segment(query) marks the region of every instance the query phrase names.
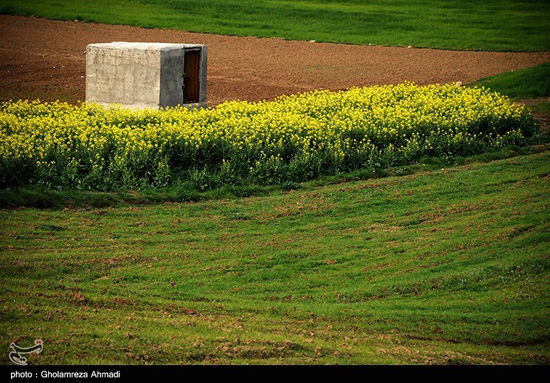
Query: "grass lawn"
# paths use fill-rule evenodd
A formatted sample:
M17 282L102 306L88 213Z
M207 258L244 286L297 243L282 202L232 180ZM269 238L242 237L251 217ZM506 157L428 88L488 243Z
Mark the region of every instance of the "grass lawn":
M326 0L305 0L301 1L279 0L103 0L92 1L82 0L20 0L16 2L0 0L0 14L35 15L41 17L131 25L154 28L165 28L243 36L280 37L287 39L312 40L341 43L412 46L451 49L508 51L513 50L541 51L550 49L550 3L545 1L528 0L524 1L502 0L482 1L468 0L416 0L412 1L394 0L378 0L366 2L361 0L334 1Z
M422 171L410 175L313 187L251 198L84 209L42 210L32 209L0 210L0 339L5 350L11 340L28 347L37 338L44 339L44 353L29 358L30 364L207 363L509 363L548 364L550 360L550 232L548 208L550 197L550 151L483 163L476 162L453 168ZM8 363L8 352L0 354L1 363Z
M511 71L484 78L471 83L471 85L482 86L507 96L515 100L522 100L539 98L550 97L550 62L540 65L521 70Z

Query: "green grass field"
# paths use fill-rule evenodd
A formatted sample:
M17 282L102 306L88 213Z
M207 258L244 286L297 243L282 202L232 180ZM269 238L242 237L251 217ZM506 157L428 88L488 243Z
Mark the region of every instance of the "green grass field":
M515 100L522 100L539 98L550 97L550 62L540 65L521 70L507 72L475 81L470 85L482 86L507 96Z
M473 364L506 363L548 364L550 360L550 241L548 205L550 198L550 151L535 154L387 178L330 185L253 198L185 203L172 203L97 209L37 210L32 208L0 211L0 319L0 339L5 350L11 340L25 347L38 337L44 340L44 353L30 358L30 364L207 363L404 363ZM8 363L7 352L0 354L2 363Z
M76 0L20 0L16 2L4 0L0 2L0 14L35 15L41 17L132 25L151 28L163 28L244 36L279 37L287 39L312 40L341 43L412 46L451 49L508 51L513 50L541 51L550 49L550 3L546 1L529 0L525 1L497 0L488 1L462 0L366 1L356 0L305 0L301 1L279 0L183 0L162 1L158 0L100 0L96 1Z

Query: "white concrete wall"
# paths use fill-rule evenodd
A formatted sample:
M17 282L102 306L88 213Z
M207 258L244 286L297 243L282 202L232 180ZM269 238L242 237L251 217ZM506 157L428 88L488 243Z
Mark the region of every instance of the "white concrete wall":
M205 45L182 44L114 42L110 43L88 45L86 51L86 101L104 104L116 103L129 108L152 108L156 109L183 104L183 90L184 52L186 48L201 48L199 103L190 106L206 106L207 49Z

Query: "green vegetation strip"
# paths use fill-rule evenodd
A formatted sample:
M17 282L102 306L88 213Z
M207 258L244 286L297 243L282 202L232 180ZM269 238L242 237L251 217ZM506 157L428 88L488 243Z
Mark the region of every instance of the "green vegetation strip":
M484 87L502 94L517 100L521 100L550 97L550 62L540 65L521 70L511 71L484 78L471 83L470 85Z
M280 37L288 39L323 41L341 43L412 46L452 49L509 51L514 50L545 51L550 49L550 2L544 1L491 0L486 1L444 0L376 0L372 1L352 0L343 1L315 0L292 1L288 0L122 0L18 0L17 2L2 0L0 4L0 13L37 16L51 18L131 25L152 28L163 28L243 36Z
M511 363L548 364L550 341L550 231L548 213L550 182L550 152L403 176L311 188L257 198L86 210L0 210L0 340L7 351L10 341L30 346L37 337L44 340L44 352L29 356L30 364L209 363ZM8 363L8 352L0 353L1 363Z

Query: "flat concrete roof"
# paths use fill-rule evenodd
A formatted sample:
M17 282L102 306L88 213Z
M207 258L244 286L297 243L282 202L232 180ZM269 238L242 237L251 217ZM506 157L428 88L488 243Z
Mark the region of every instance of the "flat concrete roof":
M102 43L90 44L88 45L101 48L114 49L125 49L154 50L161 50L191 48L198 48L204 45L199 44L189 44L167 43L160 43L138 42L112 42L110 43Z

